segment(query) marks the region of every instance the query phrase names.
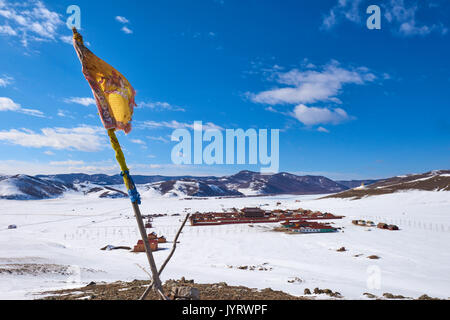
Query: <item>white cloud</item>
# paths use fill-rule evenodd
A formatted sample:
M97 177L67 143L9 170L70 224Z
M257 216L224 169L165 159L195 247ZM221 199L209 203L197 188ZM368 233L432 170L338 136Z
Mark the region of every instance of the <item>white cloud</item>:
M122 16L116 16L115 19L119 22L124 24L129 23L129 20Z
M326 123L334 124L338 124L345 121L350 119L349 115L348 115L344 109L338 108L331 110L327 108L309 107L302 104L296 106L293 112L293 116L302 123L307 126L311 126L319 124L328 124Z
M55 153L51 151L45 151L44 154L52 156L53 155L55 155Z
M405 5L404 0L389 0L391 1L384 5L385 13L385 17L389 22L395 24L397 29L396 32L404 36L413 36L418 35L422 36L427 35L433 32L440 33L444 35L449 31L442 23L435 23L430 25L422 24L418 24L416 17L417 13L419 10L419 6L415 4L410 6L409 7Z
M17 145L35 148L51 148L59 150L75 150L89 152L101 150L106 143L102 133L104 133L104 129L100 127L84 126L74 127L76 128L43 128L39 134L31 130L25 129L13 129L0 131L0 141L5 141Z
M43 112L39 110L33 109L22 108L21 105L15 102L11 99L6 97L0 97L0 111L12 111L21 113L33 116L41 117L45 117L44 116Z
M324 66L320 71L308 69L304 71L293 69L287 72L275 72L274 77L276 82L281 85L286 85L285 87L272 89L255 94L249 94L251 100L257 103L262 103L271 105L282 104L313 103L320 101L330 101L340 103L340 100L336 98L345 84L362 84L374 81L377 77L365 67L350 69L345 69L339 66L338 62L334 61Z
M15 103L12 99L5 97L0 97L0 111L16 111L20 109L21 108L19 104Z
M70 97L72 98L68 98L64 99L64 102L67 103L72 103L79 104L85 106L96 105L96 102L94 98L88 97Z
M323 127L319 127L318 126L317 131L327 133L329 133L329 130Z
M322 27L325 29L331 29L334 25L338 24L337 23L336 15L333 9L331 9L328 15L324 17L322 24Z
M408 6L404 0L389 0L380 5L383 7L384 17L387 21L395 34L403 36L415 36L417 35L424 36L434 32L440 33L444 35L448 32L448 28L438 21L431 24L418 23L416 17L419 10L436 10L437 6L423 5L423 3L410 1ZM362 0L337 0L336 5L330 9L329 13L323 18L322 24L322 28L328 30L332 28L344 20L359 24L363 24L365 16L365 7L372 3L367 2L362 6ZM429 15L433 15L431 11Z
M168 143L169 141L169 140L161 136L156 137L154 136L147 136L147 138L151 140L158 141L165 143Z
M17 32L8 25L2 25L4 26L0 26L0 34L3 34L11 36L16 36L17 34Z
M399 32L407 36L416 35L425 35L429 34L432 30L431 28L425 25L418 27L416 26L415 21L408 21L402 23L399 28Z
M0 77L0 87L5 87L10 84L11 84L14 79L11 77L7 76L3 75L5 76Z
M68 118L75 119L74 115L69 111L61 109L58 109L57 111L57 115L60 117L64 117Z
M18 112L29 115L37 117L44 117L44 113L43 112L39 110L31 109L22 108L18 110Z
M126 34L132 34L133 32L129 27L124 24L129 24L129 20L126 18L122 16L116 16L115 19L120 23L125 25L120 29Z
M17 174L19 173L32 175L43 174L50 174L48 175L58 174L80 172L88 174L96 174L100 173L107 174L116 174L121 171L116 161L109 159L105 161L100 161L86 162L81 165L52 165L48 162L43 162L32 160L28 161L12 160L0 160L0 172L3 174ZM163 174L169 176L191 175L196 176L212 176L210 175L222 176L226 174L232 174L236 173L233 167L228 168L197 165L187 165L163 164L133 163L128 164L132 174L153 175L158 175ZM150 154L146 160L151 160L148 158L155 158Z
M174 105L169 104L171 103L166 102L162 102L156 101L158 102L142 102L137 105L140 107L146 107L156 111L158 110L171 111L185 111L185 109L181 107Z
M346 85L362 85L373 82L379 77L372 72L366 67L356 67L346 68L341 66L338 61L333 61L321 67L317 67L309 62L303 64L301 69L296 68L285 72L274 70L268 79L276 82L278 87L257 93L247 93L247 96L254 102L269 105L265 107L267 111L276 112L296 119L306 126L313 126L321 124L338 124L355 118L347 114L344 109L338 108L311 106L307 106L307 104L343 104L339 97ZM287 105L296 105L292 111L286 111L275 108L276 105ZM316 130L323 132L328 132L326 128L320 127Z
M73 37L72 35L69 35L65 36L60 36L59 39L63 42L70 45L73 45ZM84 44L88 47L90 46L90 42L89 41L85 41Z
M21 39L21 43L26 47L30 41L51 41L56 39L58 28L64 24L59 13L50 10L40 1L29 1L25 3L15 3L4 1L2 1L0 8L0 17L7 21L7 24L0 27L0 33L12 36L19 36Z
M193 124L179 122L175 120L171 120L173 121L163 121L159 122L153 121L146 121L142 122L140 126L143 128L153 129L164 128L175 129L179 129L183 128L197 130L198 128ZM223 128L211 122L206 122L208 123L203 123L202 126L203 130L214 129L223 130Z
M144 145L146 144L143 140L137 139L130 139L131 142L137 144Z
M126 26L124 26L120 29L126 34L131 34L134 32Z
M51 160L50 165L59 166L74 166L83 165L84 163L84 161L80 160L79 161L73 160L68 160L64 161L52 161Z
M58 108L58 112L57 115L61 117L66 117L67 115L65 110L59 109Z
M73 36L69 36L71 35L67 36L60 36L61 41L63 41L65 43L72 45L73 43Z
M323 18L322 27L325 29L330 29L337 24L340 20L344 18L350 21L357 23L361 22L360 9L360 5L363 0L338 0L337 4L331 8L328 14Z
M68 161L57 161L53 164L46 162L31 161L9 160L0 160L0 171L4 174L17 174L19 173L32 175L41 174L58 174L80 172L88 174L104 173L105 174L116 174L120 170L117 164L112 161L108 161L92 162L80 164L75 161L71 164L70 160ZM68 162L65 164L62 162Z

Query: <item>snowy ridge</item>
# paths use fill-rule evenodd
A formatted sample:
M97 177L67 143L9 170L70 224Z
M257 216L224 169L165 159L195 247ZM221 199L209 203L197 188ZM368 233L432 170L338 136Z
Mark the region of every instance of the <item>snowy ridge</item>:
M0 198L7 199L16 199L20 200L37 199L41 199L59 196L70 189L71 187L57 181L49 181L26 175L18 175L0 177Z
M273 174L263 174L246 170L233 175L220 177L190 177L186 176L176 177L152 176L132 176L142 196L155 197L208 197L231 196L253 196L291 194L329 194L350 195L355 192L370 194L381 194L410 189L423 190L450 190L450 170L437 170L422 174L399 176L382 180L358 180L337 182L322 176L300 176L284 172ZM0 176L0 199L8 199L25 200L54 198L63 196L67 193L81 193L86 196L101 197L120 197L125 196L122 177L118 175L111 176L100 174L93 175L81 174L44 175L32 176L18 174L13 176ZM364 188L348 189L358 187L362 183L366 184Z
M438 191L450 191L450 170L436 170L421 174L413 174L398 176L391 178L378 181L363 188L359 187L330 196L328 197L349 198L356 198L358 199L366 196L386 194L411 190Z
M240 193L226 188L226 187L206 183L201 181L185 180L172 180L168 181L160 182L150 184L142 185L137 188L145 190L142 192L143 196L154 197L160 196L167 197L178 197L182 198L187 197L198 197L221 196L226 196L241 195Z

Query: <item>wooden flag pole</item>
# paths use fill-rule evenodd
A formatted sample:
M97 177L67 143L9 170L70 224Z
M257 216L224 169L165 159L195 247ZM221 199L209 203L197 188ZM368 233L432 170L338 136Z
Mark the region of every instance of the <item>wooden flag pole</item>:
M115 129L109 129L108 134L113 149L114 149L117 161L119 164L122 172L121 173L128 191L138 226L144 245L147 257L150 267L152 275L152 280L153 286L163 299L166 300L169 299L163 294L161 282L152 252L145 227L143 222L142 217L139 206L140 200L139 195L133 182L129 174L129 171L126 164L124 155L121 148L115 133Z
M161 275L162 272L169 261L173 255L176 249L176 245L181 232L185 225L190 215L189 213L188 213L185 218L177 233L173 242L172 250L160 268L157 275ZM153 283L150 283L149 285L142 295L141 294L140 300L145 300L145 299L148 295L153 287Z
M158 292L163 299L169 299L163 294L160 278L155 263L146 231L142 220L142 216L139 207L140 201L140 197L126 164L125 158L115 133L116 127L128 133L131 129L131 118L135 104L135 92L131 85L119 72L97 57L88 49L84 46L82 36L73 27L73 43L75 50L82 65L82 72L89 84L94 94L101 119L107 131L113 150L114 148L116 158L121 168L121 173L129 195L143 243L152 274L152 279L154 284L153 288ZM108 98L113 97L118 94L123 97L120 99L113 99L114 105L119 110L119 119L116 119L113 112Z

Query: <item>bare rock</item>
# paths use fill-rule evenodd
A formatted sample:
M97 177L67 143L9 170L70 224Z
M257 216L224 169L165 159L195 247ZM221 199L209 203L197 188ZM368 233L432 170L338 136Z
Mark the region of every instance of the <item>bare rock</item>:
M428 294L424 294L417 299L419 300L439 300L438 298L434 298L427 295Z
M364 295L371 299L375 299L378 297L376 295L369 293L365 293L362 295Z
M175 286L171 288L171 297L175 300L199 300L200 294L199 290L197 288L184 286Z

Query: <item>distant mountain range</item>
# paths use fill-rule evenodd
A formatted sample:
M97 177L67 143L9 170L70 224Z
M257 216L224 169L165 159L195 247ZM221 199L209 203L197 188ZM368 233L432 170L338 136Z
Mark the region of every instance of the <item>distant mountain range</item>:
M242 171L233 175L220 177L208 176L204 177L186 176L150 176L134 175L133 178L143 196L182 196L197 197L220 196L239 196L289 194L324 194L340 192L349 189L343 183L339 183L322 176L300 176L284 172L270 175L263 175L259 173L250 171ZM7 199L42 199L58 197L69 192L75 192L102 197L116 197L127 196L123 191L123 181L120 175L109 176L102 174L89 175L85 174L66 174L30 176L21 174L10 176L0 176L0 198Z
M350 198L359 199L365 196L377 195L393 193L398 191L413 190L442 191L450 191L450 170L436 170L425 173L419 174L412 174L394 177L377 181L369 185L358 187L328 196L324 198Z
M19 174L20 175L6 176L0 176L0 198L7 199L15 199L19 200L32 199L41 199L57 197L69 190L65 183L55 180L50 180Z
M250 171L242 171L236 174L222 177L168 176L153 175L153 176L134 175L133 178L139 190L143 197L154 197L158 196L173 197L247 196L290 194L330 194L334 197L355 197L373 194L380 194L409 189L434 190L449 190L450 170L443 170L417 175L410 175L380 180L366 180L334 181L323 176L300 176L284 172L268 175ZM18 200L33 199L45 199L59 197L69 193L75 193L102 198L108 197L110 198L127 197L124 189L122 177L118 175L109 176L102 174L76 174L43 175L31 176L26 175L0 176L0 199L14 199Z
M348 188L334 181L322 176L299 176L287 173L280 173L269 175L263 175L259 173L250 171L242 171L234 175L219 177L203 177L177 178L147 185L145 187L154 189L165 195L180 195L184 194L188 196L239 196L289 194L318 194L333 193L349 189Z
M117 189L104 185L99 185L91 183L88 179L83 181L69 182L56 178L53 176L31 176L20 174L16 175L10 176L0 176L0 199L20 200L43 199L53 198L61 196L69 192L81 193L85 195L94 195L100 198L108 197L112 198L123 197L128 197L127 193Z

